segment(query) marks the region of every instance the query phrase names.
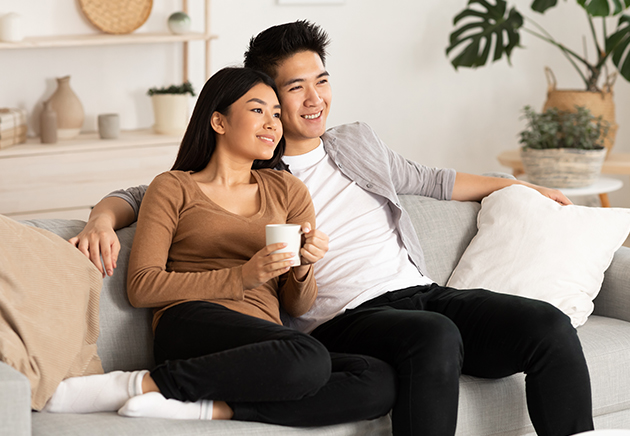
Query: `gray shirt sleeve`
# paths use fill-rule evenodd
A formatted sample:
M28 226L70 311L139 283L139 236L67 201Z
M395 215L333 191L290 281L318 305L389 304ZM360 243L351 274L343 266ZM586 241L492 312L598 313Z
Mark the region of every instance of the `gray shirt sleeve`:
M148 185L138 185L140 186L130 187L131 188L117 190L112 192L103 198L116 197L123 199L128 202L131 207L132 207L137 218L141 202L147 189Z

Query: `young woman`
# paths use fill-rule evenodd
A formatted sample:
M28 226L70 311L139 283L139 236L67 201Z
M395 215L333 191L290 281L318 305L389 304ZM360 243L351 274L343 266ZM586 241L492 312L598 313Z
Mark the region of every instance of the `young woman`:
M154 350L157 367L151 371L123 372L65 380L47 407L47 411L66 411L68 398L107 393L108 399L84 399L81 404L93 404L86 411L113 409L126 402L118 413L129 416L249 420L296 426L328 425L348 421L376 418L388 412L394 403L396 381L392 367L372 357L330 354L316 339L281 325L281 309L296 317L309 310L317 294L312 265L327 252L327 236L314 229L315 214L307 187L290 173L271 169L281 158L284 149L279 105L274 82L263 73L243 68L224 68L209 79L200 95L172 170L156 177L146 192L140 212L129 264L127 293L133 306L154 308ZM305 236L300 266L292 266L292 253L273 253L286 244L265 245L265 224L300 223Z

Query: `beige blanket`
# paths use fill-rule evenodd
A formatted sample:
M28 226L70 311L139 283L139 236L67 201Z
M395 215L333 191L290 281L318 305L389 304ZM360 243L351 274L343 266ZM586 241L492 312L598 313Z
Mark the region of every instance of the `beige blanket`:
M73 246L58 236L48 231L27 226L0 215L0 359L27 376L31 384L33 410L41 410L62 380L69 377L103 373L101 363L96 351L96 343L99 331L99 298L102 282L101 275L94 265Z

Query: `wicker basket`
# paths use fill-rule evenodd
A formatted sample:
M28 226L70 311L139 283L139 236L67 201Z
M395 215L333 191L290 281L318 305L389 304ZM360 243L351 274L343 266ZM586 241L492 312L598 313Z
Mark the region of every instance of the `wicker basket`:
M565 148L540 150L527 148L522 148L520 152L524 170L530 182L543 186L555 188L578 188L592 185L598 179L607 152L605 148L598 150L588 150Z
M96 27L105 33L116 34L124 34L131 33L143 24L149 17L152 7L152 0L79 0L81 9L89 21Z
M595 92L576 90L560 90L556 89L556 80L550 68L546 66L545 70L548 83L548 90L547 99L543 108L543 112L552 106L564 111L575 112L575 106L582 106L588 108L593 116L597 117L602 116L602 118L610 123L610 128L607 135L604 139L604 146L609 153L613 147L618 126L615 120L615 108L612 89L616 77L616 73L611 74L604 85L602 92Z

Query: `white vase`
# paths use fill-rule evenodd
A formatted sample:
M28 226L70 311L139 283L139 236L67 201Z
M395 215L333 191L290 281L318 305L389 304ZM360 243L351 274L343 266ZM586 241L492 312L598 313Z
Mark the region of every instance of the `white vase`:
M189 120L188 110L189 98L189 94L155 94L151 96L154 114L154 131L159 134L176 135L182 136L185 131Z

